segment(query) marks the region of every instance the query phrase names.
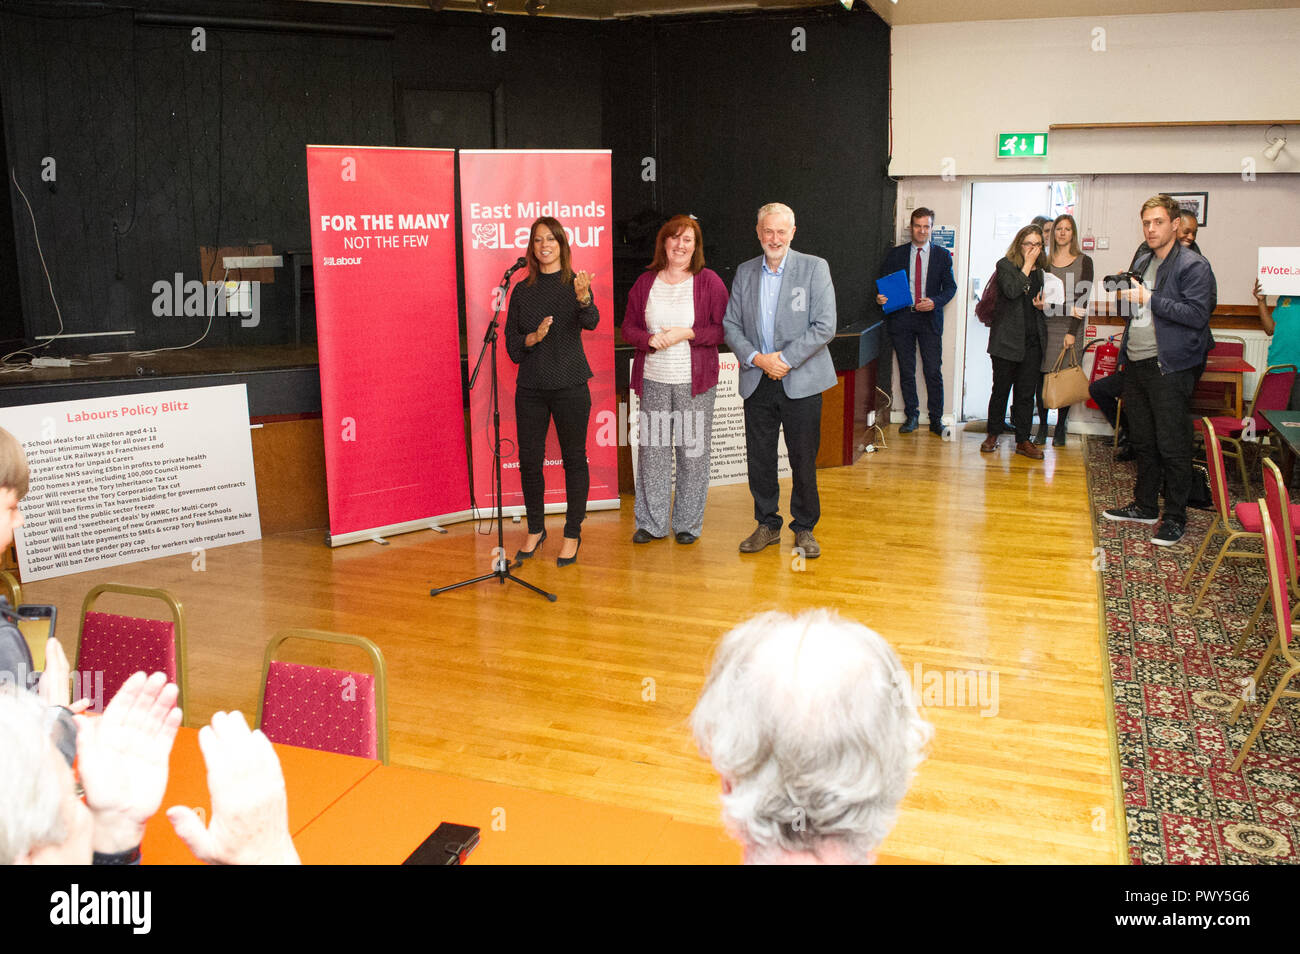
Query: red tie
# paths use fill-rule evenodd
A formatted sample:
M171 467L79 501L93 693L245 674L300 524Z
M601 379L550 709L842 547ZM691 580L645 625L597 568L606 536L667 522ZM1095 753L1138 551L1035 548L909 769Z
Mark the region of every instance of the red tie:
M914 306L923 298L922 289L922 267L921 250L917 248L914 275Z

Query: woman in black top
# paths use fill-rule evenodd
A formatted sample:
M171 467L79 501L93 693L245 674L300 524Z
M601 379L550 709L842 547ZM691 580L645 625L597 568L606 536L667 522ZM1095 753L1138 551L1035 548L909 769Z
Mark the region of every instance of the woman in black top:
M1004 420L1008 395L1014 386L1012 417L1016 438L1016 453L1038 460L1045 456L1030 439L1035 397L1046 340L1046 326L1043 313L1043 233L1039 226L1030 224L1018 232L1005 257L998 261L995 272L1001 301L991 327L988 349L993 365L993 385L988 412L988 436L981 446L983 452L995 451Z
M515 400L520 476L528 520L529 537L516 555L516 562L532 557L545 538L544 515L545 484L543 473L546 439L553 418L565 470L567 512L563 544L556 562L560 567L575 563L590 483L585 444L592 401L587 382L593 375L581 345L581 330L595 330L600 319L592 297L590 273L572 271L568 239L559 221L546 216L533 222L526 258L530 275L512 293L505 330L507 353L518 366Z

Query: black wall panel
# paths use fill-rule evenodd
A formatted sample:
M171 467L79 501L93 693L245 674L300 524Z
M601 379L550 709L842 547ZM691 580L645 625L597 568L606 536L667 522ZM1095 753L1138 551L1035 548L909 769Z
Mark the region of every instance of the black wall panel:
M461 14L329 4L109 0L105 3L9 3L0 9L0 98L7 158L32 202L66 331L136 330L132 348L176 346L197 338L205 319L153 316L154 281L200 278L199 246L270 242L277 252L309 247L303 147L309 143L398 144L403 91L463 91L491 104L494 142L504 148L612 148L614 215L625 237L627 223L689 210L702 218L710 264L728 279L736 264L758 253L752 217L762 201L786 201L798 212L797 247L830 259L843 325L866 314L869 279L887 242L894 187L885 176L888 28L872 14L821 11L600 22ZM26 334L51 334L58 328L26 210L9 184L10 210L0 203L0 282L18 284ZM277 344L291 338L290 277L286 269L262 293L262 325L252 330L218 317L205 345ZM644 247L616 248L623 288L645 263ZM476 140L447 146L481 145L483 123L444 125ZM55 353L124 347L110 339L56 348ZM46 156L57 163L54 187L39 178ZM194 51L191 18L204 26L204 51ZM806 52L791 49L794 28L806 30ZM17 328L18 312L10 307L5 318Z

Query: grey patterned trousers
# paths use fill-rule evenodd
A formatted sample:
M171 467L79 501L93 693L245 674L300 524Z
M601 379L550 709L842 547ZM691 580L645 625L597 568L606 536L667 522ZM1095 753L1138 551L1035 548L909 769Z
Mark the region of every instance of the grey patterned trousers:
M638 469L636 478L634 511L637 526L658 538L683 531L700 537L709 483L711 430L716 387L693 398L690 383L673 385L647 380L643 381L638 420ZM676 465L676 495L674 500L674 460Z

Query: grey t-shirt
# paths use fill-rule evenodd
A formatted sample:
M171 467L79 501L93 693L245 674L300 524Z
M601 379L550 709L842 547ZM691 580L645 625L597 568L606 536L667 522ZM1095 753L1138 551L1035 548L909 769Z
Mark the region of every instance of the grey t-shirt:
M1149 298L1148 301L1140 306L1138 312L1130 322L1128 335L1127 352L1128 359L1133 361L1149 359L1157 356L1157 344ZM1143 283L1149 292L1153 290L1159 261L1153 254L1143 276Z

